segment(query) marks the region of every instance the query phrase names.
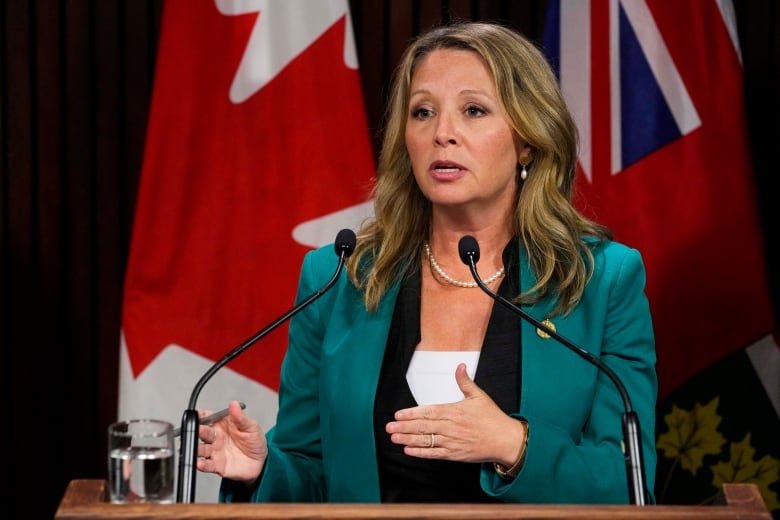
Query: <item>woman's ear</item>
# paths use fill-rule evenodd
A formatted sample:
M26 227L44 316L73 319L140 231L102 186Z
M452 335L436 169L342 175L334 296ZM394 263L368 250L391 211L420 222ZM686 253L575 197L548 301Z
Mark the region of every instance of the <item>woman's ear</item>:
M532 146L528 143L522 140L521 141L522 145L518 147L518 163L525 166L529 165L533 160L533 156L534 150Z

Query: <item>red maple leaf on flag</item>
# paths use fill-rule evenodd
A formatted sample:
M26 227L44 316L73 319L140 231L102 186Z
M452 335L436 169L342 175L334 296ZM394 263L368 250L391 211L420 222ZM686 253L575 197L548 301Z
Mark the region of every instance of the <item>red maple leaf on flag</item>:
M293 307L301 259L309 249L332 241L343 226L355 229L371 209L369 198L375 163L366 122L348 7L346 0L267 2L198 2L167 0L164 8L146 146L124 289L120 383L120 416L154 416L178 422L198 379L217 360ZM280 364L286 348L286 323L230 363L204 389L201 408L223 407L229 397L246 401L250 412L266 427L274 422Z

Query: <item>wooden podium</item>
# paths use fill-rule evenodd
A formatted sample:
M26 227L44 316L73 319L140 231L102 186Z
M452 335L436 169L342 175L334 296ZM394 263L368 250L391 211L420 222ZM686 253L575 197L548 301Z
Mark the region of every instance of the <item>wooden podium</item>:
M55 516L57 520L72 519L100 519L107 518L152 520L157 519L193 520L200 519L314 519L330 520L341 519L357 520L368 519L466 520L481 519L557 519L564 520L633 519L670 520L707 519L773 520L755 484L723 484L723 504L708 506L682 506L660 505L640 506L624 505L448 504L304 504L300 503L236 504L197 503L193 504L110 504L107 499L104 480L72 480L68 486Z

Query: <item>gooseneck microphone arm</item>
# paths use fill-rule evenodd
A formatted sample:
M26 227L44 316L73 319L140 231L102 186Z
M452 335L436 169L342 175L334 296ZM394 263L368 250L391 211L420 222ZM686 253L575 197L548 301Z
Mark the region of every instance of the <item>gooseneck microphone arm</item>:
M630 398L624 385L614 371L590 353L561 335L551 328L529 314L517 305L491 290L483 281L478 274L476 266L480 256L479 245L474 237L468 235L461 238L458 245L460 260L468 266L475 281L481 289L494 299L562 344L598 368L610 378L617 388L623 401L625 411L623 415L622 425L629 497L632 504L639 505L646 505L648 498L647 488L645 484L645 475L643 457L641 447L641 437L638 417L631 404Z
M266 327L252 336L229 352L213 365L200 379L195 386L191 395L188 406L183 415L181 429L179 471L177 483L177 503L192 503L195 499L196 486L198 434L200 422L196 407L196 403L201 390L208 380L221 368L226 364L321 296L334 285L338 278L347 257L351 255L354 249L356 241L355 233L348 229L342 229L337 235L334 245L335 251L339 258L337 267L331 279L321 288Z

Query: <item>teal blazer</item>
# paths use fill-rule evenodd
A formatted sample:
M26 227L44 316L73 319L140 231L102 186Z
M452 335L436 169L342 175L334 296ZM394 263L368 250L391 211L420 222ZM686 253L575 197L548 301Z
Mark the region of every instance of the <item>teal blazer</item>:
M380 494L373 424L373 405L388 333L400 284L392 286L373 315L366 311L360 294L342 272L336 285L290 320L288 350L282 363L277 423L268 433L269 454L257 486L248 494L244 485L223 478L219 499L229 502L248 499L257 502L380 502ZM554 339L540 336L533 325L522 321L521 403L517 416L525 418L530 426L526 462L516 478L508 483L497 476L491 463L483 463L479 482L486 493L510 503L629 503L626 464L621 448L624 404L613 382L597 368ZM647 485L653 502L656 456L654 438L657 389L654 338L648 301L644 293L645 271L639 252L616 242L607 242L595 248L595 270L580 303L568 317L551 319L557 332L594 355L613 370L625 386L639 420ZM323 287L333 274L338 261L331 245L307 253L303 262L297 296L299 302ZM524 309L541 322L553 307L553 301L544 301ZM521 277L523 288L530 287L535 279L521 247Z

